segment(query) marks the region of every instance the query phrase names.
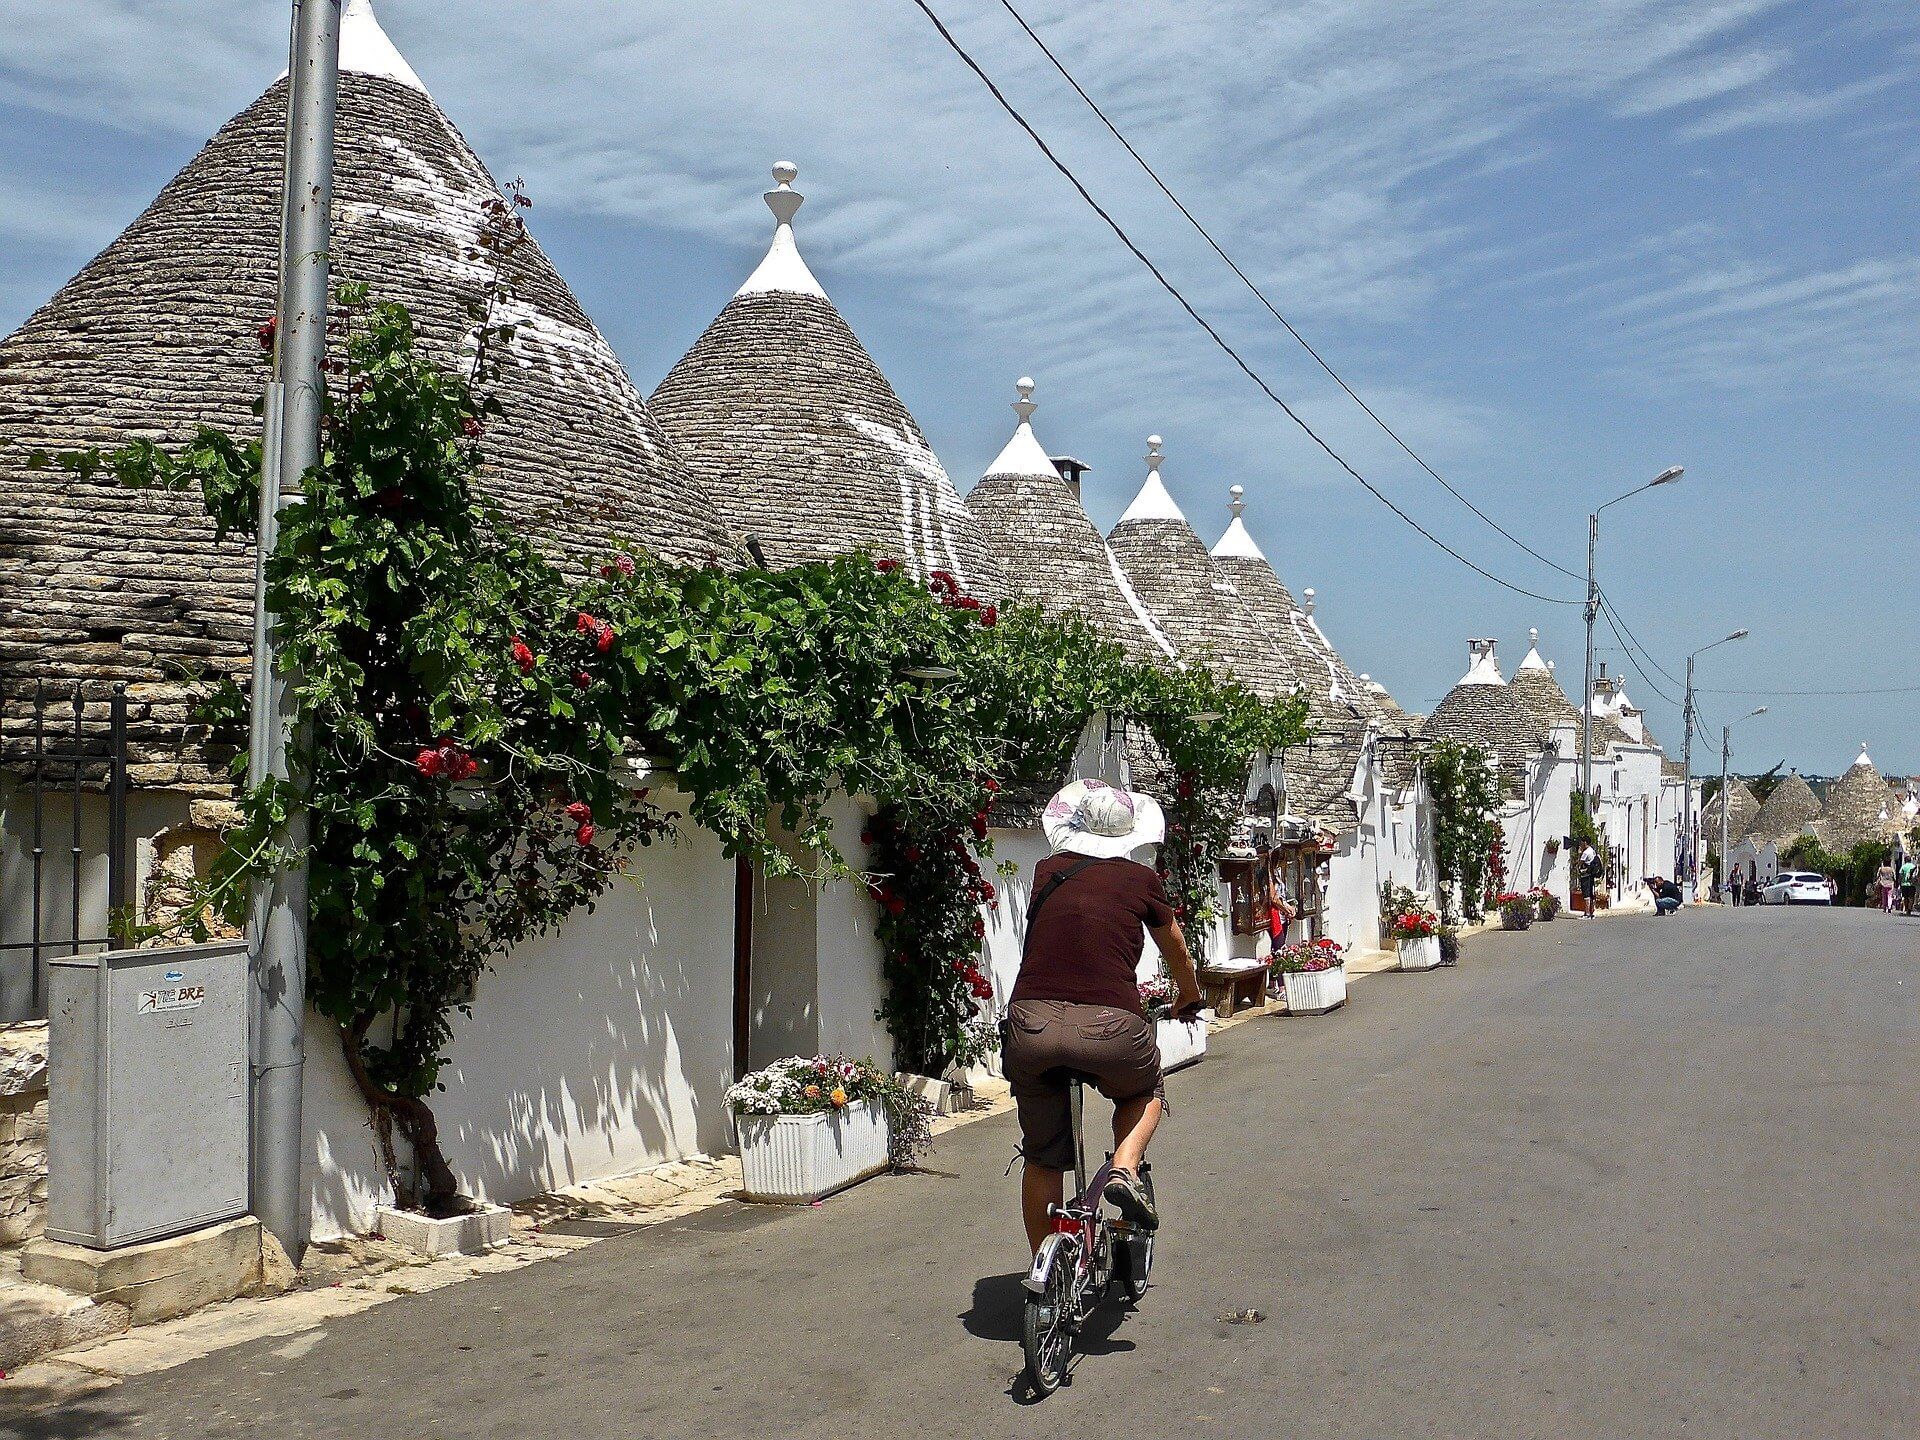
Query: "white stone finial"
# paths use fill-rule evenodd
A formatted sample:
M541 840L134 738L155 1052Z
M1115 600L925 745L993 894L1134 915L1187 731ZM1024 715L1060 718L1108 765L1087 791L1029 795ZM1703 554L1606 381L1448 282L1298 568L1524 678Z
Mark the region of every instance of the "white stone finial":
M1310 617L1314 615L1316 604L1316 589L1309 587L1302 591L1306 616Z
M1230 512L1233 519L1237 520L1241 518L1245 511L1244 489L1242 485L1236 484L1230 487Z
M795 293L825 298L825 293L799 253L793 231L793 221L805 197L792 187L799 171L791 161L779 161L771 168L776 187L763 193L763 198L775 217L776 229L772 243L764 259L737 293L741 295L776 292Z
M1031 377L1023 376L1016 381L1017 400L1011 403L1019 419L1015 432L1000 453L984 472L986 476L1001 475L1028 478L1065 478L1035 437L1031 424L1037 405L1032 398L1036 384Z
M1147 463L1148 472L1140 490L1120 519L1121 524L1138 520L1174 520L1185 524L1185 516L1166 489L1159 470L1165 459L1160 435L1150 435L1148 439Z
M1530 645L1537 647L1539 632L1537 627L1530 627L1529 631Z

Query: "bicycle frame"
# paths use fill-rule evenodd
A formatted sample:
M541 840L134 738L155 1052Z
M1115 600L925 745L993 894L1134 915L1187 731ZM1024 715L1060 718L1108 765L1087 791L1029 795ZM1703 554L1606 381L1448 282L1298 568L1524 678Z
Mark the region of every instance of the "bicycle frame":
M1069 1100L1075 1151L1075 1193L1069 1201L1051 1208L1054 1235L1075 1238L1076 1294L1082 1288L1103 1228L1112 1234L1116 1228L1102 1210L1101 1197L1112 1170L1110 1158L1088 1178L1083 1129L1084 1084L1076 1079L1070 1083ZM1056 1244L1043 1244L1037 1253L1024 1285L1039 1295L1045 1293L1051 1270L1062 1248Z

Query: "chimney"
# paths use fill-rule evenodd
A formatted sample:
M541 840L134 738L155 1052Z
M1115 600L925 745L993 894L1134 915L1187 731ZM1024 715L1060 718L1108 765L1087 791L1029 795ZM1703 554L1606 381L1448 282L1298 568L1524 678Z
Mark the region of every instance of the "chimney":
M1310 618L1314 616L1316 605L1316 591L1310 587L1303 590L1304 610L1306 615Z
M1092 468L1089 464L1071 456L1062 455L1049 457L1076 499L1081 499L1082 477Z

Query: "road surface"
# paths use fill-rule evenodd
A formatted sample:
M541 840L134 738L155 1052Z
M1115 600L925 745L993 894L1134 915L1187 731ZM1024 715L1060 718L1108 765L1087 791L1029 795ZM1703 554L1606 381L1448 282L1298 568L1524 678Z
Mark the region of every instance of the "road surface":
M1210 1058L1170 1083L1175 1113L1153 1153L1168 1220L1150 1293L1136 1313L1107 1317L1069 1387L1036 1405L1018 1395L1019 1257L1009 1117L972 1124L944 1138L927 1174L876 1180L806 1211L727 1206L522 1269L382 1306L311 1335L244 1346L83 1399L27 1430L34 1437L502 1437L992 1437L1036 1435L1446 1437L1888 1436L1920 1433L1920 924L1867 912L1765 909L1558 922L1470 940L1460 969L1362 979L1347 1010L1327 1018L1258 1019L1216 1037ZM1220 1317L1252 1308L1265 1323L1229 1324Z

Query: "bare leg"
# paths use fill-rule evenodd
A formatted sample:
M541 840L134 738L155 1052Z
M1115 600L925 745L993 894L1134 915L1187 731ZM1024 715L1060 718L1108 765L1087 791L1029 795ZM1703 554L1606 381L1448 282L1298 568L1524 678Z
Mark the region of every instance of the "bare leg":
M1137 1174L1149 1142L1162 1116L1163 1105L1157 1096L1149 1095L1120 1102L1116 1105L1114 1117L1114 1165Z
M1058 1206L1064 1199L1064 1172L1043 1167L1027 1162L1024 1167L1022 1181L1022 1209L1025 1228L1031 1249L1036 1253L1050 1230L1049 1206Z

